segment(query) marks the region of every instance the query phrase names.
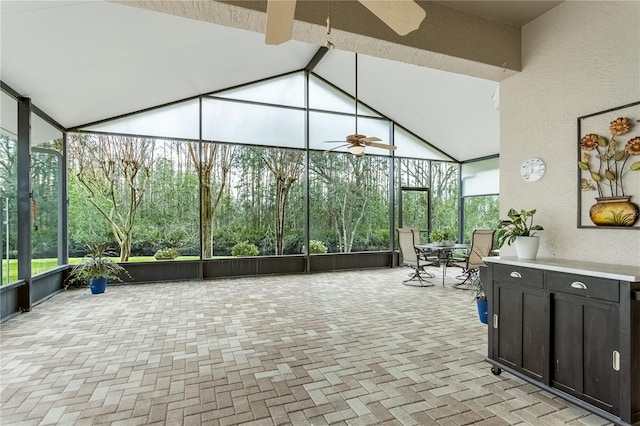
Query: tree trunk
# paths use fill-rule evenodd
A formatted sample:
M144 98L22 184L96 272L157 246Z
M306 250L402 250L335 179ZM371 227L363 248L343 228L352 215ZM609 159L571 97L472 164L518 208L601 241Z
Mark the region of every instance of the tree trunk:
M189 156L192 163L198 172L201 191L201 211L200 218L202 226L201 240L202 242L202 254L203 258L211 258L213 255L213 245L214 223L216 209L222 197L228 178L228 174L234 157L237 151L237 147L207 143L203 143L202 148L202 156L198 154L198 143L189 143ZM214 200L212 183L216 166L220 172L218 188Z
M282 255L284 252L284 236L285 230L286 208L291 186L299 179L302 171L302 165L303 153L299 151L293 151L282 149L277 150L269 150L264 154L263 158L272 173L275 180L275 212L274 216L275 226L275 255Z
M129 261L132 244L132 232L137 212L145 192L146 184L149 178L153 155L154 144L153 140L116 136L88 135L84 136L72 136L68 147L70 155L70 168L75 170L75 174L89 201L109 224L114 236L120 247L120 261Z

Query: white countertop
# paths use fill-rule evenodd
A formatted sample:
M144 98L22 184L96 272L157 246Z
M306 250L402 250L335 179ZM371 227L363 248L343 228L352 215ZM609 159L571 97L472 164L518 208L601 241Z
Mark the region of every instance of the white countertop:
M586 275L624 281L636 282L640 282L640 265L621 265L552 258L523 259L513 256L503 256L499 257L483 257L483 262L490 263L502 264L549 270L559 272Z

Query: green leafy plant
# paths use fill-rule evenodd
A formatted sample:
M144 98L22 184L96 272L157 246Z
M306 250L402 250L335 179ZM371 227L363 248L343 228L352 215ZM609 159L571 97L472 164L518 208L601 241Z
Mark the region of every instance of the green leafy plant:
M479 275L480 274L473 274L470 279L469 285L469 289L471 292L473 300L480 299L486 299L486 296L484 292L484 287Z
M433 230L430 234L430 238L432 242L440 242L445 240L444 234L441 231L437 230Z
M258 247L254 244L249 243L248 241L244 241L236 244L232 249L231 252L232 255L237 257L242 256L259 256L259 251Z
M524 209L519 212L512 208L507 214L510 219L501 220L498 225L497 239L499 247L502 247L506 242L509 246L515 241L518 236L534 236L536 231L543 230L543 227L539 225L533 225L533 217L536 212L536 209L528 211L524 210Z
M173 248L164 248L157 251L154 256L157 260L172 260L178 257L179 253L177 249Z
M318 254L327 253L328 249L326 245L321 241L315 240L310 240L309 243L309 252L313 254ZM303 253L306 253L306 247L303 246Z
M431 231L430 236L430 238L432 242L455 241L456 238L455 233L448 229L445 229L441 230L435 230Z
M70 284L79 284L81 285L88 284L88 280L92 278L106 278L110 280L122 281L121 274L130 277L127 270L112 260L111 256L117 256L117 253L109 249L108 244L96 244L94 245L89 245L89 254L85 257L83 262L73 267L69 274L67 283L65 286L66 289Z

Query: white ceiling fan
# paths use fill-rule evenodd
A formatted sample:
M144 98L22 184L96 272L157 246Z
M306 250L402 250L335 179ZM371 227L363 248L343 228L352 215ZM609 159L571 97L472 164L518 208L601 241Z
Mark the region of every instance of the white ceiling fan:
M349 135L342 141L324 141L328 143L342 143L344 144L330 149L329 152L344 147L348 147L347 150L351 153L357 156L364 156L365 152L365 147L369 146L371 147L385 149L392 151L396 150L396 146L385 144L379 144L382 140L376 137L368 137L365 135L358 133L358 56L355 52L355 94L354 98L355 102L355 130L354 134Z
M403 36L417 29L426 16L426 12L414 0L357 0L399 35ZM291 38L296 4L296 0L267 0L265 43L271 45L276 45L287 41Z

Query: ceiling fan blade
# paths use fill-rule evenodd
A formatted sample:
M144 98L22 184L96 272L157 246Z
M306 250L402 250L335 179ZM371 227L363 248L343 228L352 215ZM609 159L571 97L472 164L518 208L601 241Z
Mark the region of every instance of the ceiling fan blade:
M376 137L365 137L367 138L362 138L359 140L366 143L369 142L377 142L382 141L382 140Z
M409 0L357 0L399 35L403 36L417 29L426 16L426 12L415 1Z
M325 151L326 152L330 152L338 149L341 148L348 146L352 145L351 144L347 144L349 143L342 145L334 147L330 149Z
M267 5L265 39L265 43L269 45L277 45L287 41L291 38L291 34L293 25L296 4L296 0L268 0Z
M328 141L324 141L324 143L344 143L347 141L343 140L326 140Z
M366 143L367 146L369 146L377 148L387 149L393 151L397 149L397 147L393 145L381 144L373 142L369 142L371 143Z

